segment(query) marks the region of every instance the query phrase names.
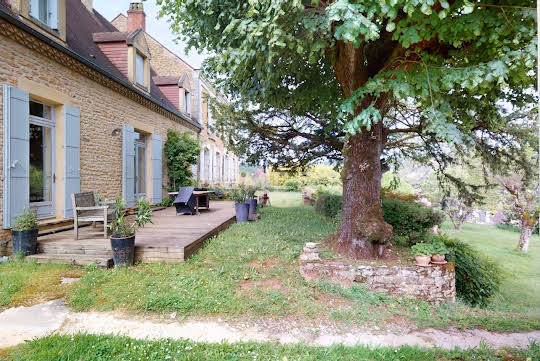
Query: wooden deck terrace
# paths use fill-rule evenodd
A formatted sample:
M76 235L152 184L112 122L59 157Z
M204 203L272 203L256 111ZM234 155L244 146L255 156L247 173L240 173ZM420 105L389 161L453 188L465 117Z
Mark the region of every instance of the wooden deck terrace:
M211 201L209 210L201 210L199 215L177 215L174 206L154 212L152 218L153 224L148 224L136 233L135 248L135 259L147 263L151 262L178 263L183 262L203 245L204 241L216 235L235 221L233 202L227 201ZM42 263L50 262L76 264L80 265L85 264L95 263L102 267L108 267L112 265L112 253L109 239L84 235L94 230L90 227L79 228L79 239L75 241L73 230L63 231L38 237L38 254L28 257Z

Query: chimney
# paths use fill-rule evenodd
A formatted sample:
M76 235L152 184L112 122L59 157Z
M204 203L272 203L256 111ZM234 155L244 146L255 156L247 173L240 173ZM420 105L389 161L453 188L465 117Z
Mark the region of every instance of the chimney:
M81 1L83 4L88 10L88 11L93 12L93 0L81 0Z
M127 32L130 33L140 28L145 29L145 18L146 16L144 12L142 2L132 2L127 12L128 16L127 28Z

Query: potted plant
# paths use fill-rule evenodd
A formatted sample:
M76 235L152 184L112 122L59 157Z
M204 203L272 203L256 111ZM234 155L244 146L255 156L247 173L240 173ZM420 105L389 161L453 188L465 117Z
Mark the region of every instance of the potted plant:
M257 188L253 186L247 186L246 190L247 194L247 198L249 206L249 214L254 214L256 213L257 203L257 199L255 198L255 194L257 190Z
M232 189L231 194L231 199L235 202L236 220L238 222L247 222L249 217L249 205L246 201L248 196L247 188L244 184L240 184L238 188Z
M15 218L15 223L11 232L11 236L13 247L13 254L25 256L35 254L37 249L37 239L39 226L38 225L37 217L35 211L26 206L23 212L20 216Z
M446 247L443 242L437 241L439 242L433 242L432 245L433 249L433 253L431 257L431 261L434 263L446 263L445 259L445 255L448 253L448 249Z
M113 219L110 225L108 226L112 233L110 239L115 267L122 266L128 266L133 264L134 254L135 234L138 228L142 228L147 223L152 223L151 219L152 215L151 205L148 200L137 200L137 213L135 214L134 221L130 223L127 218L128 214L126 207L126 201L119 197L116 200L113 206Z
M416 261L418 266L428 266L431 260L431 257L433 253L433 245L430 243L417 243L411 247L411 252L415 255Z

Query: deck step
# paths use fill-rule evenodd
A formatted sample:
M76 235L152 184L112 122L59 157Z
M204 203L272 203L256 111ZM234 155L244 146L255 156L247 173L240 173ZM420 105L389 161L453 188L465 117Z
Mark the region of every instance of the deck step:
M86 255L96 257L105 257L112 258L112 251L110 246L95 246L73 245L52 244L42 243L38 243L38 252L46 254L69 254Z
M112 257L106 256L100 256L77 254L61 254L43 253L32 255L26 257L27 260L34 260L38 263L54 263L76 265L86 265L95 264L101 268L108 268L112 266L113 262Z

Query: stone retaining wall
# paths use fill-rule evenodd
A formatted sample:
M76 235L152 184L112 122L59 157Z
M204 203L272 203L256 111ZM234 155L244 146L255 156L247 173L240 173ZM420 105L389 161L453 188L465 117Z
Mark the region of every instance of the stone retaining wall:
M455 270L454 265L451 261L444 265L433 265L429 267L419 267L415 265L362 264L358 262L335 260L322 260L319 255L319 251L316 243L307 243L300 257L300 272L306 280L327 280L338 283L344 287L349 287L356 283L360 283L370 290L377 292L383 292L396 296L411 297L424 300L433 304L438 304L448 301L455 302Z

